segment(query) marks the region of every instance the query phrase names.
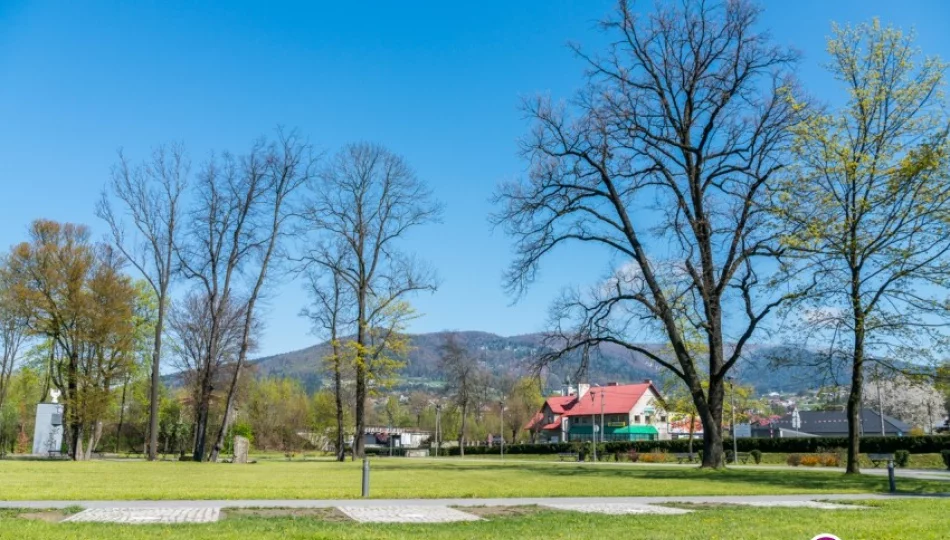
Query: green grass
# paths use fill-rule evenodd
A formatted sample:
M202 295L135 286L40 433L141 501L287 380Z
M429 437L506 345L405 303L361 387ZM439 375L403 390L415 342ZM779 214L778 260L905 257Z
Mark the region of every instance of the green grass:
M942 540L950 536L950 525L946 517L950 512L950 500L900 500L866 503L873 509L833 511L780 508L720 508L700 510L692 514L674 517L650 515L610 516L546 511L530 515L494 518L482 522L430 525L366 525L328 522L315 518L275 518L242 516L206 525L127 525L50 523L16 518L16 511L0 511L0 538L24 540L58 538L107 538L111 540L168 539L265 540L330 539L502 539L571 539L591 537L622 538L626 540L721 540L754 539L796 540L809 539L819 533L832 533L848 540Z
M835 472L798 469L776 470L733 469L725 471L707 471L689 467L637 466L626 464L605 464L601 465L440 460L415 460L397 458L372 460L371 495L375 498L462 498L485 497L704 495L750 494L841 493L883 492L886 488L886 479L879 476L846 476ZM331 499L359 497L361 464L326 462L270 462L246 465L204 464L189 462L76 462L0 461L0 499L14 500L151 499ZM899 490L912 493L933 493L950 491L950 484L945 482L899 479Z

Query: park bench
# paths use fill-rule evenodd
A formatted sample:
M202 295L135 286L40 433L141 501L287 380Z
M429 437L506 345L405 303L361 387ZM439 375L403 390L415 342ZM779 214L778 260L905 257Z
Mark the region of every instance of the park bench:
M696 455L691 453L674 453L673 456L677 461L679 463L689 462L690 463L694 462L696 458Z
M893 461L895 458L894 454L872 453L867 454L868 458L872 463L876 469L881 463L886 463L889 461Z
M578 459L578 454L576 453L571 453L567 452L569 453L558 453L558 455L559 461L563 461L567 460L572 461L577 461Z

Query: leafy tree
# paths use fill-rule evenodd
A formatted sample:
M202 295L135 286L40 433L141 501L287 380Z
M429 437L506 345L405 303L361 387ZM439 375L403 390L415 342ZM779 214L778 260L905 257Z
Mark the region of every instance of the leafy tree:
M942 98L946 65L936 58L921 59L910 35L876 21L854 27L834 27L827 48L832 60L829 69L845 88L847 101L840 109L828 112L793 102L803 117L793 128L796 165L776 194L776 214L788 227L784 242L802 261L792 269L796 276L806 276L808 293L803 320L811 333L830 343L828 360L843 363L850 373L850 392L847 403L849 424L848 473L859 474L860 412L863 398L865 370L869 354L886 364L892 359L915 361L929 356L943 342L939 320L946 316L946 277L950 268L950 200L948 126L950 122Z

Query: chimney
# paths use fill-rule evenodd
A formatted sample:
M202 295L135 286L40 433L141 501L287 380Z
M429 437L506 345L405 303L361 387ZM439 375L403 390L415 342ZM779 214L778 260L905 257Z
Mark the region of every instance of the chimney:
M586 383L579 383L577 389L577 395L578 399L582 398L586 395L590 388L590 384Z
M609 387L615 386L619 386L619 383L615 381L611 382L609 382L605 385Z
M570 383L566 381L562 386L561 392L561 396L567 397L568 396L574 395L575 391L574 387Z
M653 385L652 384L652 380L650 379L646 379L642 382L645 384Z

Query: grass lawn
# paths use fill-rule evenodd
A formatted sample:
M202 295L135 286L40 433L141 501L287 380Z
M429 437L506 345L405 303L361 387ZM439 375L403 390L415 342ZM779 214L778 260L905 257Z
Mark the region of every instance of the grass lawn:
M843 493L881 492L886 489L886 478L868 475L851 477L829 471L732 469L725 471L705 471L698 468L601 464L510 463L481 461L393 459L372 459L371 494L374 498L442 498L576 496L626 496ZM244 465L179 462L109 461L78 462L52 461L0 461L0 500L167 499L335 499L359 497L361 463L309 462L268 462ZM899 479L901 492L934 493L950 491L950 482Z
M59 538L108 538L112 540L153 539L277 539L284 540L307 539L501 539L571 539L591 537L621 538L632 540L720 540L751 539L806 540L820 533L833 533L846 540L942 540L950 536L950 500L899 500L867 503L873 509L830 511L784 508L725 508L703 509L684 516L631 515L618 516L542 511L491 517L485 521L453 524L423 525L365 525L323 519L319 516L265 517L244 514L230 517L220 523L200 525L127 525L51 523L19 518L16 511L0 511L0 538L21 540Z

